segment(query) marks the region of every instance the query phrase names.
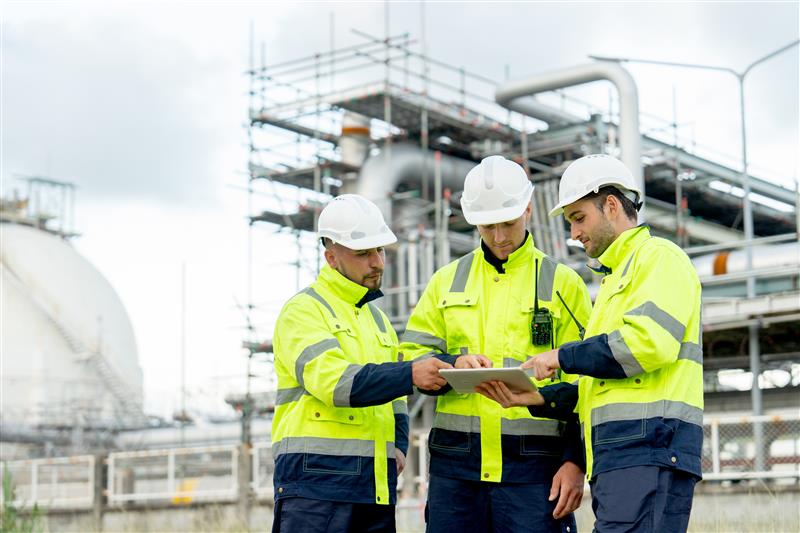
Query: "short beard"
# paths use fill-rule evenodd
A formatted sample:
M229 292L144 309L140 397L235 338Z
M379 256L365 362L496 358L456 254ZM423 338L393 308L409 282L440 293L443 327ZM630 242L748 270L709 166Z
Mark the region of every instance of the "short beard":
M595 234L590 238L594 245L592 252L587 251L587 255L592 258L596 258L603 254L615 239L615 235L614 228L608 220L603 217L604 221L603 225L598 228Z

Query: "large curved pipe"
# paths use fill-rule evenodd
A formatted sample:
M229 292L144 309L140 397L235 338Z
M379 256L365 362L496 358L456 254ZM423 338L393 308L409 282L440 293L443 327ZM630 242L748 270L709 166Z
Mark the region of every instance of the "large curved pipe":
M355 183L345 185L345 192L354 192L374 201L381 209L386 217L391 217L390 206L390 197L402 183L412 188L421 187L421 177L425 172L428 177L429 192L433 192L435 159L433 152L429 152L426 158L422 148L410 143L398 143L374 156L369 157L363 165ZM475 166L475 162L442 154L440 162L441 168L442 187L460 191L463 187L463 181L468 171ZM422 171L427 166L426 172Z
M644 193L644 183L641 162L641 140L639 128L638 92L635 82L630 74L618 64L609 62L598 62L546 73L527 79L508 83L497 88L494 96L497 103L509 109L547 121L541 114L542 105L534 100L524 98L540 93L601 80L608 80L618 89L620 103L620 113L619 136L623 162L630 168ZM643 219L643 210L639 217Z
M746 272L746 253L743 248L730 251L723 251L699 256L691 258L700 278L718 275ZM756 270L777 267L797 267L800 273L800 242L790 242L781 244L759 245L753 247L752 268Z

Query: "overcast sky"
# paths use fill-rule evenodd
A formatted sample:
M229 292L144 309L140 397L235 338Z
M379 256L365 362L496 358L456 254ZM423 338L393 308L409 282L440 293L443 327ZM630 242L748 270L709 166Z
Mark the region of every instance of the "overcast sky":
M246 359L240 347L244 322L235 302L246 302L246 197L241 191L247 166L246 133L250 26L263 44L268 64L329 49L331 16L336 47L362 42L352 28L384 36L386 7L384 3L157 2L2 2L2 173L4 194L13 188L14 175L44 175L78 185L77 229L83 234L74 244L116 287L134 324L145 382L146 406L150 412L169 416L179 404L181 263L187 267L187 348L190 403L210 410L207 399L240 383ZM752 61L798 38L798 2L770 3L428 3L425 9L428 51L435 58L502 81L507 66L512 79L584 63L588 54L623 56L718 65L741 71ZM671 120L674 90L678 120L685 134L736 162L740 149L737 84L732 75L632 64L629 68L639 85L640 109ZM757 173L790 187L798 177L798 53L796 47L751 71L746 84L749 156ZM266 306L258 334L267 339L280 306L296 289L291 259L290 239L264 231L257 234L255 272L261 293L255 299ZM416 2L389 5L389 33L420 35L420 4Z

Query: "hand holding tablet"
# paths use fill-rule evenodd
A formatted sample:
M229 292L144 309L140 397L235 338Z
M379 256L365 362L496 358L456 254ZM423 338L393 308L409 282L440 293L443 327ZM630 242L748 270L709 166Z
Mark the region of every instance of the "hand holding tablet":
M491 381L501 381L507 385L510 390L531 392L537 390L536 386L522 369L518 368L469 368L467 369L443 369L438 372L442 375L457 393L474 393L477 386L483 383Z

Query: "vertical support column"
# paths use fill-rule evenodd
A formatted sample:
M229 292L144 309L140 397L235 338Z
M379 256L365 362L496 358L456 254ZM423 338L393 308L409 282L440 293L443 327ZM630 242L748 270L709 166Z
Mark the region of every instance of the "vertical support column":
M418 256L418 248L419 234L417 230L413 230L409 232L408 239L407 263L408 275L408 305L412 307L416 305L419 297L419 286L418 267L419 263Z
M167 491L172 499L175 495L175 452L171 449L168 454L167 459Z
M249 443L242 443L235 449L233 461L237 486L237 514L239 522L246 532L251 530L250 520L253 503L253 497L251 484L252 476L252 445Z
M31 470L30 474L31 478L31 503L38 503L38 461L35 460L31 462Z
M716 419L712 419L711 424L711 443L712 465L712 472L717 475L720 471L720 453L719 430L719 421Z
M418 452L418 463L417 461L419 475L417 476L416 480L418 488L418 498L423 499L427 499L428 469L428 448L427 444L428 440L428 433L424 432L421 432L415 442Z
M566 238L564 231L564 223L562 217L548 217L550 236L552 243L552 252L554 257L558 259L563 259L567 257L565 240ZM554 180L545 183L546 201L546 205L556 205L558 202L558 182Z
M763 414L763 410L762 391L759 384L759 377L761 372L760 357L759 326L755 325L750 325L748 329L749 336L748 341L749 346L750 368L753 375L751 397L754 416L759 416ZM760 420L753 421L753 436L755 452L754 465L753 467L755 471L760 472L765 470L763 424Z
M526 115L521 115L520 137L521 149L522 165L529 179L530 179L529 153L528 150L528 134L526 128Z
M399 244L397 251L396 267L397 277L397 286L399 291L397 295L397 315L406 321L408 313L408 302L409 298L408 293L408 265L407 256L408 244L404 238Z
M423 237L422 243L423 249L423 260L421 263L421 281L427 283L433 275L436 268L435 263L435 252L436 232L429 230L425 230L422 235Z
M104 489L107 481L105 478L106 470L104 467L104 462L107 456L100 454L96 454L93 459L92 470L92 513L94 528L95 532L102 532L104 528L103 523L103 516L106 505L106 493Z

